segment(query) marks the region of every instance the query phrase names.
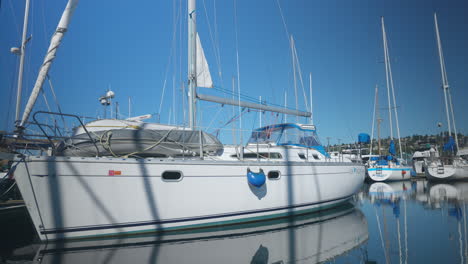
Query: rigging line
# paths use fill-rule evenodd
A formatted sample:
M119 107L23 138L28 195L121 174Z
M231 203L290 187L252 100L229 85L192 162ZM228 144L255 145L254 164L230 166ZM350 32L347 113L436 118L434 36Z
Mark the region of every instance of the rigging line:
M457 150L459 149L458 142L458 138L455 119L453 107L452 100L451 91L450 87L447 92L448 92L448 96L450 109L452 117L452 121L455 137L456 146Z
M57 98L53 87L52 82L49 75L45 76L47 77L50 89L53 96L53 98L60 114L62 114L62 110L60 106L59 102ZM68 128L65 122L64 117L65 116L61 115L62 123L63 121L64 127L67 131L68 129Z
M375 119L376 113L376 108L378 92L378 87L376 84L375 90L374 107L373 111L372 126L371 134L370 149L370 153L368 154L372 155L372 148L374 136Z
M224 93L225 94L229 95L233 95L238 96L239 94L222 88L216 88L216 86L215 85L214 89ZM240 95L240 97L244 99L249 100L252 102L258 103L258 99L256 99L253 97L247 95L241 94Z
M172 58L172 64L173 68L172 77L172 101L173 117L172 123L176 125L176 86L175 84L177 64L177 57L176 52L177 54L176 47L174 51L174 55ZM176 15L176 0L173 0L173 9L172 7L173 15L173 29L176 33L177 31L178 19L175 17L178 17L178 11Z
M408 254L408 246L407 242L408 242L407 223L407 215L406 198L403 200L404 204L404 233L405 251L405 264L407 264Z
M399 263L401 264L402 262L402 250L401 241L400 222L398 217L397 220L397 233L398 241L399 257Z
M302 71L299 60L297 55L297 51L295 45L294 48L294 52L297 66L298 70L299 79L301 84L303 93L304 101L307 111L311 112L311 110L307 101L307 96L305 90L304 84L302 76Z
M238 114L234 116L230 119L222 126L218 128L218 129L214 131L214 135L215 133L218 137L218 135L221 130L222 129L228 125L239 119L242 114L243 116L246 112L247 108L242 108L241 114ZM235 139L234 140L235 142Z
M219 65L220 65L219 72L220 79L222 84L224 85L221 68L221 59L220 50L218 29L217 22L217 13L216 4L216 0L213 1L214 17L214 25L215 43L215 47L217 51L218 55Z
M283 108L293 110L297 110L294 108L288 107L286 106L273 103L269 102L265 100L262 100L262 104L264 104L272 106L277 106ZM221 88L219 88L215 86L213 89L224 93L228 95L238 96L239 95L238 93L234 93L231 91ZM254 98L250 96L241 94L240 97L246 100L251 102L258 103L258 99Z
M289 43L289 37L290 35L287 27L281 6L279 0L277 0L277 4L279 9L282 20L286 35L286 40L287 38Z
M182 19L179 19L180 23L179 24L179 81L181 84L181 89L182 95L180 99L182 102L183 121L184 127L187 123L187 119L186 104L187 103L186 98L185 83L183 78L182 69L182 48L183 50L182 41L182 32L185 32L185 26L189 23L183 23ZM182 0L180 0L179 3L179 17L181 17L183 12L184 13L188 13L183 8Z
M51 112L51 108L50 107L47 99L45 95L45 93L43 89L41 89L41 92L43 96L46 106L49 112Z
M45 7L44 9L45 3L48 1L44 1L44 5L43 3L41 11L42 16L42 20L43 24L42 22L44 37L44 43L46 47L47 45L47 41L48 37L46 28L45 17Z
M220 107L216 113L212 118L210 122L206 128L208 130L209 130L212 124L215 120L219 114L223 109L223 107Z
M397 132L398 141L400 153L400 158L403 159L403 154L402 156L403 151L402 149L400 133L399 124L398 114L397 110L397 106L394 88L393 73L392 74L391 63L390 58L388 57L387 62L388 60L388 66L392 93L394 112L395 116L395 120ZM387 50L388 48L388 42L387 44ZM388 51L386 56L390 56L388 55Z
M382 30L382 35L384 50L385 71L386 77L387 95L389 111L390 137L393 141L393 126L392 122L393 122L392 118L391 107L390 86L389 79L388 62L388 58L387 53L388 55L387 39L384 22L384 18L382 16L381 20L382 26L381 24Z
M25 70L26 74L23 74L24 78L23 82L22 87L26 87L22 90L27 94L31 94L33 86L29 86L28 84L30 80L29 76L31 76L32 58L32 52L27 52L29 53L26 53L27 58L25 58L26 62L25 63L27 69ZM30 14L30 24L29 28L31 29L31 36L35 34L33 32L35 28L33 24L35 20L34 17L35 11L34 4L35 6L35 1L31 1ZM27 42L31 44L29 44L29 48L32 50L33 46L35 42L32 38Z
M460 263L466 263L464 262L463 253L463 245L461 229L461 222L462 221L458 220L458 230L459 242L458 240L459 244L459 247L460 261L461 259Z
M237 85L239 97L239 106L238 108L239 114L241 114L240 97L241 92L240 79L239 58L238 43L238 31L237 26L238 28L237 17L237 7L236 0L234 0L234 10L235 30L236 51L237 79ZM243 140L242 131L242 115L240 115L239 124L240 142L241 145Z
M296 69L294 47L295 49L294 39L292 35L291 34L290 43L291 52L293 71L294 90L295 100L295 109L297 112L298 108L298 99L296 75ZM299 122L298 118L300 117L296 117L296 121L297 123Z
M15 28L17 32L17 38L20 39L21 39L20 28L18 23L17 22L17 17L16 17L12 2L10 1L12 0L9 0L9 4L11 12L13 17L13 21L15 25Z
M213 36L213 35L210 22L209 19L208 14L205 3L205 0L203 0L203 5L207 22L210 38L212 43L214 47L214 51L216 63L218 68L218 74L222 83L221 66L219 57L220 55L216 52L220 49L216 49L216 45L217 45Z
M163 101L164 101L165 89L166 91L167 78L169 70L171 64L172 56L174 55L176 35L177 30L175 30L176 27L174 23L173 28L173 34L171 43L172 43L170 52L167 65L166 68L165 76L163 85L163 89L162 93L161 98L159 109L159 114L161 114ZM173 21L176 21L180 18L178 17Z
M10 114L12 109L12 105L14 101L15 90L16 84L14 80L17 73L18 68L19 70L18 63L19 65L19 60L15 60L15 65L14 69L11 74L10 85L10 93L8 97L6 98L10 98L9 103L8 101L7 116L6 121L5 128L8 128L8 124L13 124L13 122L10 122L11 118Z
M380 238L381 240L382 248L384 252L385 258L387 261L387 252L386 252L383 238L382 231L380 224L380 221L377 210L374 206L374 209L376 217L379 233ZM388 261L387 262L388 264Z

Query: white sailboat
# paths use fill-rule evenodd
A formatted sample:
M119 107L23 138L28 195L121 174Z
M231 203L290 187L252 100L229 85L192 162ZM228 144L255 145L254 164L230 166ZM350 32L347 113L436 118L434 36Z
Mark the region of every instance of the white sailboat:
M408 180L411 176L411 167L402 164L403 161L398 120L398 116L396 104L391 66L387 42L387 39L384 22L384 17L381 18L384 49L385 66L386 74L387 92L390 128L390 138L389 155L382 156L380 152L378 158L371 157L367 163L367 174L372 181L387 181ZM396 157L396 149L393 134L393 129L392 108L394 110L400 155L400 159ZM376 87L376 99L378 89ZM380 119L378 119L378 127L380 123ZM379 153L380 151L380 143L379 145ZM379 111L376 108L375 111Z
M222 225L232 225L323 210L346 202L361 188L364 178L364 167L356 162L330 160L317 138L315 126L295 123L271 125L254 130L247 146L224 146L216 151L209 151L201 131L196 129L195 119L196 99L236 105L281 113L310 116L310 113L203 95L196 93L196 86L209 84L199 71L197 44L195 0L190 0L188 8L189 34L189 94L190 118L189 127L182 128L142 123L138 127L132 126L111 130L112 134L132 131L129 135L158 129L168 134L175 132L200 135L190 142L198 142L198 149L188 149L182 141L179 146L163 145L166 149L179 151L179 155L165 152L143 155L151 146L136 150L130 149L125 153L113 154L109 147L113 148L112 138L102 137L97 141L90 135L100 130L87 131L95 123L81 126L75 130L75 136L79 136L78 130L82 129L96 149L93 156L86 155L76 156L58 151L56 145L47 156L17 156L15 176L40 240L73 239L131 235L149 233L193 230ZM21 125L25 124L57 48L78 1L69 0L50 47L22 119ZM163 135L153 141L154 146L173 142ZM106 147L109 153L99 153Z
M426 162L426 166L425 173L428 180L436 181L457 180L461 180L468 179L468 162L460 157L455 151L459 148L452 101L446 72L445 63L440 37L437 19L437 16L434 12L434 19L439 58L441 70L445 106L449 136L448 142L443 147L444 151L451 152L451 157L436 157L434 156ZM453 126L455 138L452 137L452 126ZM435 153L436 149L431 149L431 152Z

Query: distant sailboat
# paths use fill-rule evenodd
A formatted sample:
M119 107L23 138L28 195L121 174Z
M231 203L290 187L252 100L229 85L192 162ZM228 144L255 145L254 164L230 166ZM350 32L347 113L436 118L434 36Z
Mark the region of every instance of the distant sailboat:
M411 167L403 165L402 151L398 121L398 115L396 107L396 102L395 98L393 80L389 56L386 33L385 28L384 19L382 16L381 20L384 49L387 90L390 130L390 138L389 155L381 155L380 142L380 134L379 137L379 157L371 157L367 163L367 173L370 179L374 181L385 181L406 180L411 178ZM392 107L394 111L400 152L400 159L395 155L397 154L393 134ZM378 127L380 132L380 119L377 117ZM378 89L376 87L376 103L377 101L377 93ZM378 113L378 109L374 110Z
M189 75L189 127L173 127L130 120L123 121L118 128L111 129L112 122L122 120L101 120L77 127L70 141L63 142L49 151L49 155L35 156L17 156L15 176L40 239L47 240L89 238L206 229L214 226L239 224L323 210L347 202L361 188L364 178L364 168L362 164L329 159L318 138L315 125L292 123L269 125L254 130L246 146L218 145L219 149L211 151L202 131L197 129L195 100L204 100L262 110L309 117L311 113L199 94L195 88L202 86L211 87L212 83L196 29L196 17L195 0L188 0ZM52 40L51 45L22 119L21 126L27 120L59 44L78 1L69 0ZM78 150L85 146L94 151L90 155L81 153L74 157L72 149ZM75 140L81 135L87 135L87 144ZM114 152L119 147L119 153Z
M450 157L437 157L436 153L436 149L432 148L431 151L431 156L426 162L425 174L428 180L438 181L443 180L459 180L468 179L468 162L457 155L458 145L458 141L452 102L451 95L449 87L444 58L440 37L436 13L434 13L434 19L436 35L442 79L443 90L444 94L445 109L446 113L448 130L449 134L447 143L444 144L443 149L445 153L450 153ZM455 139L452 135L452 126L454 129Z

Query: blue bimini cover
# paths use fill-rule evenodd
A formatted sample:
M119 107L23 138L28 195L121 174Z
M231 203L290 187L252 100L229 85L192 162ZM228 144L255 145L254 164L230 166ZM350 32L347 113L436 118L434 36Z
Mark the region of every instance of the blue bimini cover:
M366 144L370 143L370 138L369 134L365 133L360 133L358 136L358 143L362 143Z

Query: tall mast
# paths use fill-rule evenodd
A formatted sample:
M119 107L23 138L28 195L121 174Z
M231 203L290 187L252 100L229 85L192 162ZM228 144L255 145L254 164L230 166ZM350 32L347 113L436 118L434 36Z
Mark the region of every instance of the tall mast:
M391 92L392 92L392 97L393 105L388 107L394 108L392 109L394 110L395 122L397 131L397 135L400 153L400 158L403 159L403 157L402 153L403 153L402 149L400 133L397 106L395 94L394 84L392 72L391 62L388 49L388 43L386 33L385 31L385 36L386 62L388 66L387 68Z
M35 84L30 97L28 101L20 123L18 127L22 128L27 121L41 89L49 70L53 60L54 61L57 50L61 43L63 37L68 28L68 26L74 11L79 1L80 0L69 0L60 20L52 38L46 55L43 64L42 64Z
M292 56L293 72L294 82L295 100L296 108L294 109L298 110L298 94L297 89L296 70L296 64L295 49L295 45L293 36L291 34L290 39L291 50ZM298 122L298 116L296 119L296 122Z
M311 116L310 118L312 126L314 124L313 119L313 110L312 106L313 100L312 101L313 96L312 89L312 75L310 72L309 77L309 85L310 101L310 110Z
M434 19L436 35L440 65L441 71L443 89L444 95L445 107L446 111L447 123L449 135L450 136L452 135L451 131L451 127L452 123L451 123L453 121L455 128L455 122L453 114L453 108L452 110L452 121L450 117L449 108L449 104L448 100L451 98L447 98L450 96L449 91L449 86L446 72L443 53L439 30L438 25L437 16L435 12L434 15ZM458 148L458 139L455 131L455 139L457 150ZM451 104L450 105L452 107L453 107Z
M18 76L17 93L16 106L15 117L15 121L18 122L20 118L21 99L22 95L22 80L23 78L24 60L27 40L26 39L28 24L29 12L30 0L26 0L25 6L24 19L23 29L22 36L22 40L20 50L20 57L19 72Z
M189 108L189 128L194 129L196 125L196 119L195 121L196 113L196 84L196 37L197 33L196 26L196 12L195 7L196 5L195 0L189 0L188 3L188 68L189 66L188 72L189 90L188 94Z
M387 40L384 22L384 17L381 17L382 31L383 42L384 48L384 56L386 75L386 82L387 86L388 102L389 117L390 131L390 137L392 141L393 139L393 129L392 118L392 114L391 107L392 109L390 98L390 90L389 75L388 54Z
M373 146L372 146L374 138L374 126L376 118L377 105L378 95L378 87L376 84L375 91L374 106L372 122L371 138L370 145L370 155L372 155L372 150Z
M380 157L381 155L381 148L380 131L380 126L382 119L380 118L380 114L378 109L378 87L376 84L376 90L375 105L377 120L377 127L378 145L378 153Z

